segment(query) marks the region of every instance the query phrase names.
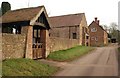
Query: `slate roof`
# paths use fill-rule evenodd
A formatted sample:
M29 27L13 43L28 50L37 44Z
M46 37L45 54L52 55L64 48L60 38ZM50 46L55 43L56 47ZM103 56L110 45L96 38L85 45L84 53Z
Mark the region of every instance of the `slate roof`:
M2 23L8 23L13 22L24 21L28 21L35 17L44 6L38 6L40 7L35 7L25 8L14 10L13 10L6 12L2 17L1 15L2 21Z
M49 17L50 23L51 23L51 27L56 27L69 26L76 26L80 25L82 18L84 14L85 13L79 13L77 14L73 14L65 15L57 16Z

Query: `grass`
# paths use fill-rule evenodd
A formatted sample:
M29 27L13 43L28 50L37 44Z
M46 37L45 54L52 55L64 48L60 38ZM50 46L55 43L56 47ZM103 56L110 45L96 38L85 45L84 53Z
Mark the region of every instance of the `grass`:
M57 61L71 61L83 55L88 53L90 51L94 49L93 47L81 46L77 46L69 49L57 51L50 53L50 54L47 59Z
M57 67L50 66L46 64L41 63L38 61L33 60L29 59L11 59L3 61L2 66L2 75L5 76L49 76L55 73L58 69Z

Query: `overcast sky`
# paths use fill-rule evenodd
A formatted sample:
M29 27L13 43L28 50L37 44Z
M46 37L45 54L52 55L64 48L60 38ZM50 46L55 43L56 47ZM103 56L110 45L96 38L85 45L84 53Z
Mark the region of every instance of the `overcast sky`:
M81 13L85 13L88 25L93 21L95 17L98 17L99 21L100 19L100 24L103 25L107 25L109 26L111 22L115 22L118 23L118 3L120 0L0 0L0 4L1 3L4 1L6 1L10 3L11 5L12 10L17 9L29 7L36 7L42 5L44 5L46 9L48 14L50 15L48 16L53 16L64 15L68 14Z

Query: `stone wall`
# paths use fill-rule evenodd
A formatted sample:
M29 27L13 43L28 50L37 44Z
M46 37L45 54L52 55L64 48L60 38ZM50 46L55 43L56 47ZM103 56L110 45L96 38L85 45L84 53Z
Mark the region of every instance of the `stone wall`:
M51 37L55 37L64 38L68 38L73 39L73 33L76 33L77 35L77 39L79 39L79 34L80 36L79 31L79 25L77 26L71 26L57 27L51 28L49 32Z
M7 34L3 33L2 36L2 59L11 58L23 58L24 57L25 49L25 41L26 43L25 39L26 41L26 36L22 34Z
M85 34L89 33L88 32L88 28L86 19L85 14L84 14L81 21L79 27L80 25L80 45L86 45L87 42L85 41L87 41L86 38ZM89 45L89 41L88 39L88 43Z
M108 44L108 35L106 31L104 31L104 45Z
M79 46L79 40L75 39L70 39L64 38L50 37L50 41L51 41L49 48L50 46L50 52L61 50L67 49L73 47L77 46L78 44Z

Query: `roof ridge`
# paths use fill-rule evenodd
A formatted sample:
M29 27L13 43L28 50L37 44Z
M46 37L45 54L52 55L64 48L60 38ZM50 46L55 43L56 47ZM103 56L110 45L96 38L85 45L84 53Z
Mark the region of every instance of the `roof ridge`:
M108 32L102 27L104 26L97 24L94 20L93 22L95 23L101 28L105 31Z
M59 17L68 16L75 15L86 14L84 13L76 13L74 14L70 14L62 15L54 16L50 16L50 18Z
M44 6L37 6L39 7L34 7L24 8L13 10L7 12L1 17L3 17L2 22L6 23L11 22L24 21L26 21L30 20L37 15L42 8L44 8ZM13 18L14 18L14 19L13 20Z
M21 8L13 10L9 10L8 12L18 11L28 9L32 9L37 8L44 7L44 5L40 6L34 7L22 8Z

